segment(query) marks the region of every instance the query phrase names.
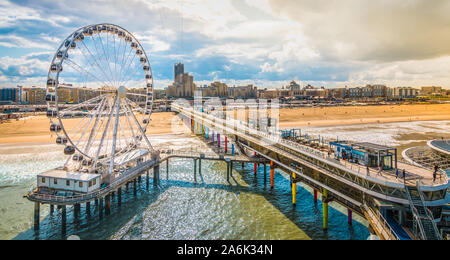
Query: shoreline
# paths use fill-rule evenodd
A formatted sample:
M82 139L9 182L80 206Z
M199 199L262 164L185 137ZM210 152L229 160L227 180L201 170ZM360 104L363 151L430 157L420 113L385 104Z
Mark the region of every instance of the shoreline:
M371 124L399 123L404 122L416 122L439 121L445 121L450 120L450 115L446 116L420 116L412 118L410 117L402 117L380 118L357 119L337 120L320 120L305 122L306 121L290 122L280 122L280 128L299 127L328 127L343 126Z
M450 120L450 104L439 104L435 105L407 105L385 106L366 106L310 108L284 108L279 110L279 127L284 129L306 127L325 127L392 123L426 121L441 121ZM50 120L45 116L39 115L32 117L17 121L14 120L7 123L0 124L0 145L5 144L55 144L56 134L50 132L49 129ZM152 114L150 124L148 130L148 134L152 136L164 135L181 133L188 130L175 116L175 112L160 112ZM66 122L69 126L77 124L77 119L68 119ZM172 121L176 124L172 127Z
M450 120L450 116L446 117L440 117L439 119L428 117L410 120L410 118L385 118L357 120L353 119L343 120L333 120L323 121L321 120L309 122L299 122L280 123L280 129L285 129L303 127L328 127L351 126L394 123L411 122L445 121ZM54 141L55 138L49 135L39 135L35 136L22 136L20 141L17 140L18 137L10 137L0 138L0 148L17 146L26 144L35 146L40 145L57 145ZM186 135L181 131L173 132L168 129L155 132L150 131L150 136L154 137L170 135L177 135L175 136Z

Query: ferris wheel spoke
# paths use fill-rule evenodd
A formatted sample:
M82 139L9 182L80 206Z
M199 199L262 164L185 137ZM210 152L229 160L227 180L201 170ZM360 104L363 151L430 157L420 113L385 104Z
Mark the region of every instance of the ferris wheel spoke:
M113 42L114 48L113 46L114 54L114 74L116 77L116 81L117 79L117 57L116 42L116 37L114 33L113 36Z
M126 104L128 109L131 113L132 117L134 120L137 126L139 131L141 132L142 136L145 140L150 149L153 150L153 148L150 142L147 137L145 132L142 128L139 122L134 114L131 109L128 102L128 99L125 99Z
M102 95L95 97L91 99L78 104L62 110L59 111L63 113L66 112L72 112L74 110L87 105L91 105L95 103L96 101L101 100L105 97L107 96L107 94L103 94L105 95Z
M88 154L95 136L96 131L97 133L97 128L100 120L100 116L103 111L104 107L106 103L106 99L103 99L101 105L94 115L96 117L94 125L91 130L84 152L86 154Z
M105 129L102 136L97 152L95 156L93 165L91 169L91 172L93 172L97 164L103 144L107 135L109 126L114 112L114 109L116 100L115 98L114 103L111 107L111 109L109 113L108 120L106 124Z
M137 75L135 74L140 71L141 69L142 71L142 67L139 66L138 65L132 73L128 73L126 77L122 80L121 85L126 86L127 86L129 82L133 80L133 75ZM146 81L141 79L142 80L136 81L138 82L137 86L138 84L139 86L139 82L145 83L144 84L143 83L144 87L146 82L142 82L142 81ZM123 82L125 83L122 83Z
M105 80L112 84L111 85L111 86L114 85L108 78L108 77L105 71L104 72L103 66L101 66L95 57L92 53L91 51L83 41L82 43L84 48L86 49L89 54L91 58L90 60L87 55L85 55L84 51L82 51L83 55L86 59L91 65L91 66L95 68L100 72L102 73L105 78ZM97 66L95 66L91 64L91 59L93 59L96 65ZM80 50L83 50L81 47Z
M125 111L125 115L129 126L129 128L132 133L133 137L135 141L136 142L137 142L137 138L133 127L130 119L128 111L125 104L124 103L123 107Z
M89 127L91 124L94 117L96 113L92 113L90 117L85 117L80 121L82 122L90 118L89 122L88 123L83 125L80 122L80 127L77 128L77 125L68 131L67 132L68 134L72 132L76 132L75 133L72 138L76 138L78 132L82 129L84 129L78 140L74 145L78 146L83 138L86 131ZM95 108L94 110L97 111L100 109L101 105L100 102ZM75 130L77 131L74 131Z
M106 50L108 59L108 63L109 65L112 61L112 57L111 59L110 53L112 55L110 52L110 47L109 32L107 32L106 35ZM111 68L111 70L112 78L115 83L116 86L118 86L117 84L117 80L115 71L112 69L112 65ZM114 71L114 73L112 72ZM115 66L115 63L114 64Z
M103 49L103 54L101 54L98 47L97 46L97 39L100 39L101 42L101 37L99 36L95 37L93 34L92 38L96 52L97 53L99 57L98 58L101 64L103 65L100 67L106 67L105 64L106 63L101 61L106 61L106 55ZM105 77L109 80L107 81L113 82L112 80L112 76L110 73L109 77L105 71Z
M70 59L64 59L69 63L65 63L70 66L82 74L83 74L83 72L87 75L89 75L93 78L91 79L95 79L101 82L107 86L108 86L112 87L94 75L87 71L79 65L74 61Z
M122 82L127 82L129 77L132 77L135 72L134 70L133 73L128 73L130 72L130 68L132 68L132 65L133 63L135 67L137 63L138 64L140 65L140 62L135 59L137 56L137 54L134 54L132 59L130 63L128 64L127 69L126 69L124 74L122 74L121 78L119 80L120 84L124 83Z
M119 82L121 82L123 77L125 76L128 69L131 65L133 62L136 55L136 54L133 55L130 61L130 59L129 59L133 50L131 47L129 54L128 52L128 55L126 61L124 64L124 66L121 71L119 78ZM127 69L125 69L126 67Z
M107 66L111 74L111 78L112 82L117 83L114 80L114 76L112 72L109 60L109 57L106 52L105 49L102 38L99 35L98 37L100 40L103 51L105 55L106 62L108 66Z
M86 48L93 58L98 67L101 71L106 80L111 83L112 86L114 86L114 84L112 80L110 74L109 76L107 72L105 69L106 66L105 66L104 62L101 62L105 59L103 59L104 55L101 53L97 47L97 44L96 37L92 36L92 38L91 38L95 51L95 53L98 55L93 55L93 49L92 51L85 45Z
M145 113L145 109L140 106L140 105L133 101L127 98L126 99L127 101L131 103L134 107L132 110L133 111L138 111L144 113Z

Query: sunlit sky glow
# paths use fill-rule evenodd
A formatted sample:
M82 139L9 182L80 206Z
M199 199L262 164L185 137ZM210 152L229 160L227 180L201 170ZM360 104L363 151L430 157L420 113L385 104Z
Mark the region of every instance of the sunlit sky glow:
M323 85L328 87L349 85L384 84L391 86L413 86L434 85L450 87L450 1L444 0L375 0L371 1L351 0L131 0L50 1L45 0L2 0L0 4L0 87L11 87L18 84L44 86L51 58L62 40L76 29L85 25L106 22L120 25L134 34L143 44L151 62L157 88L164 88L173 81L173 64L180 61L185 63L185 69L193 74L198 85L220 80L232 85L255 84L260 87L279 87L294 79L303 84Z

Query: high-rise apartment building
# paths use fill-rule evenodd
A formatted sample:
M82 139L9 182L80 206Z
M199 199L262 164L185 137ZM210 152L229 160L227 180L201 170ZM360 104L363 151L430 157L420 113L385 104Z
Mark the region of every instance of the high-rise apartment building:
M182 63L178 63L174 65L174 81L177 82L177 78L179 75L183 75L184 73L184 64Z

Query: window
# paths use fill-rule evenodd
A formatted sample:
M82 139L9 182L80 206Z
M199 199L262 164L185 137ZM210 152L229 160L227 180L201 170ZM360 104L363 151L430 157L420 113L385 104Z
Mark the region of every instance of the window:
M88 185L90 188L92 185L92 181L90 181Z
M54 184L57 185L58 183L57 179L54 179Z
M93 185L96 185L96 179L93 180Z
M45 178L43 176L42 180L42 183L45 183Z
M66 180L66 185L69 186L70 186L70 180Z
M83 186L83 182L79 182L79 187L82 188Z

